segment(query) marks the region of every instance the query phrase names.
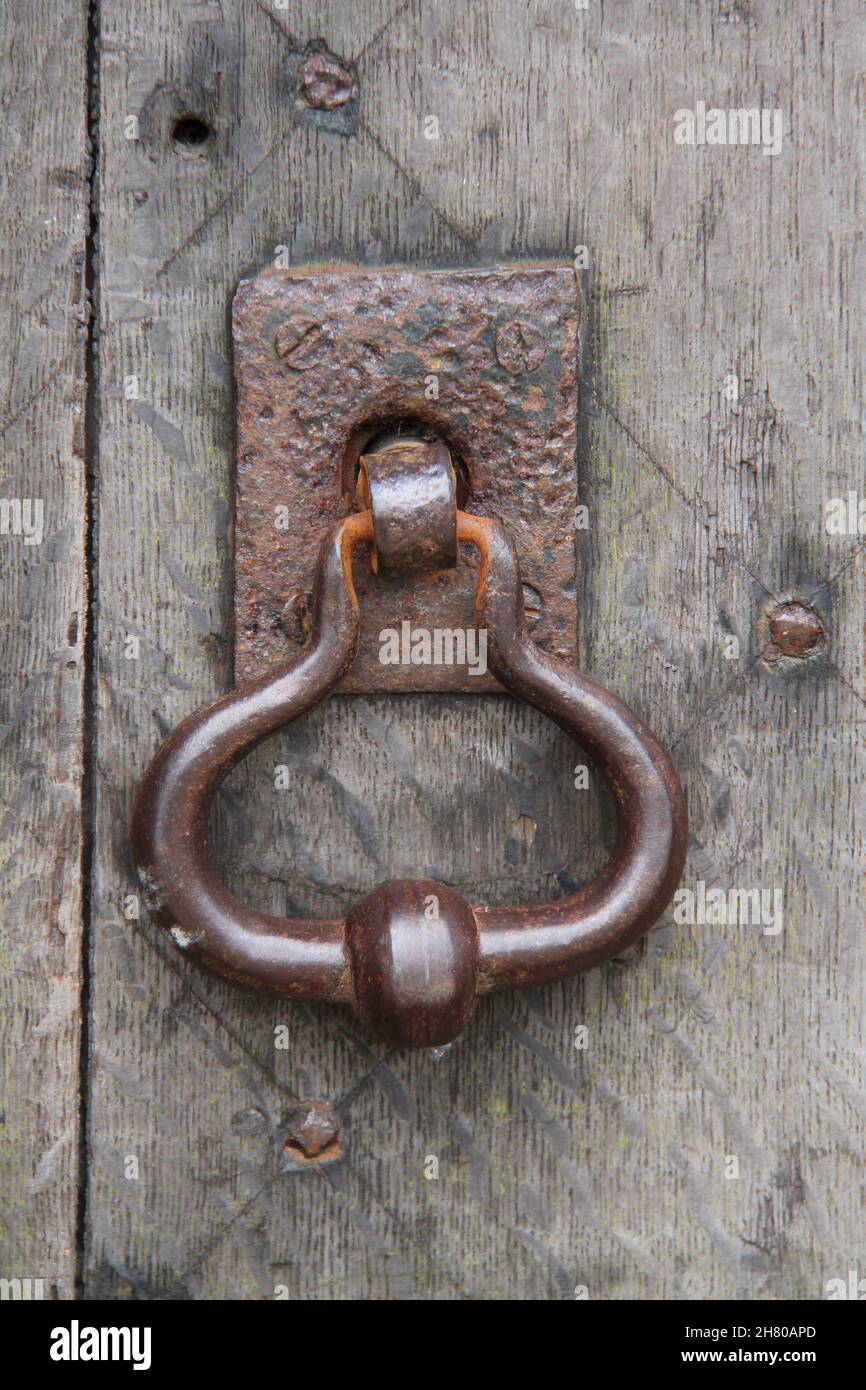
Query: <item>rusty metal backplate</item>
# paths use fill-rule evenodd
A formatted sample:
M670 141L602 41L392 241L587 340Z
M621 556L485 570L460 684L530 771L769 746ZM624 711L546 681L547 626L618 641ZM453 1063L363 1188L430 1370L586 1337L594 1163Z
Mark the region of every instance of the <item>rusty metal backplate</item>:
M468 486L464 509L504 523L519 554L532 635L540 646L574 663L577 645L575 515L579 291L572 267L545 263L462 270L361 269L337 266L265 271L241 282L233 303L233 332L238 414L235 533L235 663L238 682L284 662L302 640L318 550L331 524L354 509L358 458L371 439L395 427L439 437L448 445ZM383 631L400 632L402 653L424 657L425 643L413 644L417 631L472 629L478 560L473 548L462 547L457 569L410 579L371 574L368 551L360 547L354 571L362 615L358 655L339 689L345 692L498 690L496 679L455 664L382 664Z

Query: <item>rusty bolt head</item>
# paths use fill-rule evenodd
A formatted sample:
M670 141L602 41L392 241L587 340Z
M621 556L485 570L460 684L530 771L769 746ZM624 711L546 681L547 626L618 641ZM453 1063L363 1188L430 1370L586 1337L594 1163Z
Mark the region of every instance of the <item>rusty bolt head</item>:
M495 350L497 359L500 365L511 374L517 376L533 372L541 366L547 351L547 343L540 331L531 324L520 320L515 320L500 328L496 337Z
M330 111L347 104L354 94L354 81L348 69L338 61L323 53L313 53L302 63L299 74L299 94L306 105L313 109Z
M311 1159L320 1157L325 1151L334 1147L338 1143L340 1127L338 1118L334 1110L327 1102L319 1100L309 1100L301 1103L289 1115L285 1146L287 1150Z
M783 657L801 659L814 654L826 644L826 631L822 619L814 609L798 601L791 601L780 605L768 614L769 633L770 639L763 653L764 660L772 663Z
M321 324L314 320L297 316L287 320L276 332L274 339L274 347L277 355L286 367L296 371L305 371L315 366L319 360L325 337Z

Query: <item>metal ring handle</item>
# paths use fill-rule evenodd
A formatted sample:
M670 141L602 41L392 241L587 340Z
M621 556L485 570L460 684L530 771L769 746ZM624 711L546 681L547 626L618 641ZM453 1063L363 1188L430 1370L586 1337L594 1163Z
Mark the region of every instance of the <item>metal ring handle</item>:
M684 863L687 827L683 791L668 755L637 716L608 691L536 647L527 635L518 560L505 531L494 522L458 512L458 539L475 545L483 556L477 596L477 622L488 630L488 664L503 684L553 719L594 757L615 795L618 828L614 853L594 881L567 897L543 905L474 909L445 884L422 881L391 881L372 891L341 920L282 919L245 907L219 883L208 852L208 816L214 794L225 777L257 744L319 703L337 683L353 659L360 621L350 562L355 543L372 540L372 515L364 511L335 526L319 556L311 641L296 659L201 709L185 720L162 746L145 774L135 805L130 840L147 910L187 954L213 973L242 987L277 997L351 1003L372 1032L385 1041L406 1046L435 1046L451 1041L465 1026L478 995L494 989L540 984L596 965L626 949L655 922L672 895Z

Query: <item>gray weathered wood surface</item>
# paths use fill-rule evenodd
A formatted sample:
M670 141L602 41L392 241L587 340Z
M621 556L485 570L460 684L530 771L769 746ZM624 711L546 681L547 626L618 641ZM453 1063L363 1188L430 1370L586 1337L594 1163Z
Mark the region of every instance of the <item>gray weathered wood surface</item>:
M88 314L85 271L90 189L87 138L86 4L37 0L26 6L3 5L1 67L3 180L0 207L2 361L0 365L0 497L31 504L32 545L17 528L14 510L0 537L0 583L4 595L0 623L0 757L2 952L0 979L0 1278L42 1280L44 1297L72 1297L75 1288L79 1153L79 1060L82 920L82 726L86 614L85 533L85 363Z
M863 491L862 13L853 0L626 3L380 0L199 5L101 0L99 26L96 808L89 939L85 1291L111 1297L474 1298L822 1298L827 1280L863 1266L864 1046L864 538L825 533L825 499ZM569 254L588 247L580 493L593 518L581 554L581 663L642 713L673 749L689 795L692 843L684 884L782 890L783 928L676 925L671 912L630 958L554 988L484 1000L464 1039L442 1058L385 1053L367 1042L348 1014L251 1000L191 970L147 921L124 916L133 881L125 834L135 781L161 739L186 713L230 684L232 423L228 306L239 275L286 247L291 261L444 264ZM503 697L339 698L264 748L232 776L221 797L217 837L230 886L269 911L333 913L381 878L440 876L476 900L544 899L587 877L602 861L611 826L605 799L572 788L576 751L538 715ZM300 50L315 38L358 66L361 123L347 136L295 120L289 74ZM281 1121L296 1097L336 1101L350 1142L345 1164L300 1175L280 1172ZM782 150L676 144L673 113L702 99L708 106L781 108ZM788 670L762 661L764 607L788 595L810 599L827 619L828 653ZM214 140L196 155L172 147L174 120L190 111L212 124ZM46 778L43 737L13 753L13 785ZM25 1037L32 1026L15 980L9 995ZM291 766L291 789L274 790L274 764ZM426 116L439 117L439 140L424 137Z

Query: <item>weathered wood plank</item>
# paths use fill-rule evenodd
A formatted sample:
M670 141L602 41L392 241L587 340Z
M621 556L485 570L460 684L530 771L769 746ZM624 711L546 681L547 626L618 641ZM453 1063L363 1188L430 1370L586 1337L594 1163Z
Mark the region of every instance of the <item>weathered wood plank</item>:
M100 708L88 1266L90 1291L204 1297L383 1298L569 1298L582 1285L592 1298L821 1297L825 1280L852 1267L861 1230L863 946L855 900L863 889L863 558L855 540L827 536L822 502L861 483L856 197L863 170L855 139L861 41L854 4L627 5L363 3L222 4L220 12L102 3ZM632 702L673 745L689 793L694 844L684 883L782 890L784 928L663 924L632 958L552 989L484 1001L465 1039L444 1057L380 1055L345 1015L249 1000L188 970L146 923L123 920L123 897L134 890L124 832L135 781L165 731L229 681L231 426L227 309L238 275L285 245L291 260L440 263L569 253L578 243L590 249L582 492L593 519L583 550L581 614L585 666ZM229 780L216 818L229 883L268 910L330 912L385 876L438 874L480 901L547 897L598 867L610 829L605 804L573 788L574 749L533 713L503 698L337 700L264 748ZM359 69L361 100L358 133L345 136L296 122L287 75L298 50L318 36ZM281 1117L297 1095L337 1101L351 1142L346 1164L308 1175L279 1173ZM677 145L673 113L698 101L783 109L782 149ZM812 599L827 617L830 653L798 670L762 661L761 605L787 594ZM213 123L216 138L195 157L171 147L173 119L188 110ZM274 764L290 766L290 790L274 790ZM139 115L139 140L124 138L127 114ZM438 1158L439 1180L424 1180L426 1158Z
M42 1297L72 1297L75 1289L79 1154L79 1051L80 1017L83 681L86 628L85 366L88 313L85 273L89 212L89 173L87 139L86 4L58 5L40 0L26 7L4 6L0 83L3 105L4 180L0 216L2 259L0 396L3 520L0 549L4 603L0 629L2 839L3 969L0 975L0 1050L2 1057L0 1200L0 1277L42 1281Z

